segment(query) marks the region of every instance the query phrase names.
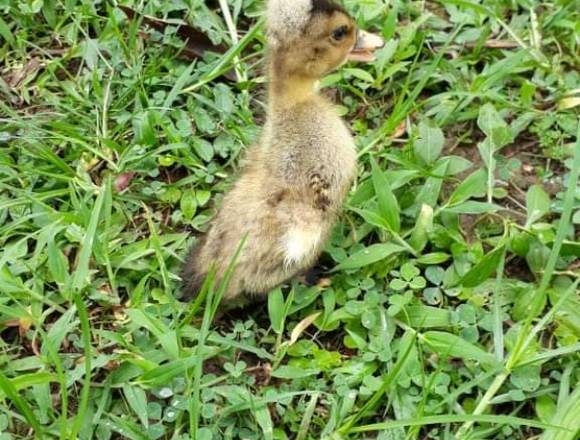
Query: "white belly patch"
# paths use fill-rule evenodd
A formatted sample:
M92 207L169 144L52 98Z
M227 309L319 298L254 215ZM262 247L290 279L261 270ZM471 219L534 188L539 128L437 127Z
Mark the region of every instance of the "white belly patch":
M299 228L296 227L289 230L285 236L283 242L283 247L285 258L285 264L287 268L294 266L298 264L305 259L311 256L315 252L319 245L321 238L321 231L319 230Z

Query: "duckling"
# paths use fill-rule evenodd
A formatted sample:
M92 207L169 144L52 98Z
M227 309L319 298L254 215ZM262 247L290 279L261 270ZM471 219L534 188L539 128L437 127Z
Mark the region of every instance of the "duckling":
M268 0L266 13L267 39L269 46L269 81L267 117L259 143L249 150L240 176L223 198L221 206L205 234L191 251L182 271L184 297L196 295L213 263L218 281L222 278L241 241L246 238L223 298L227 301L245 295L263 295L311 267L317 260L336 220L356 173L356 149L351 133L330 102L318 94L316 86L321 78L347 61L373 61L373 51L385 45L380 37L358 30L353 20L341 6L332 0Z

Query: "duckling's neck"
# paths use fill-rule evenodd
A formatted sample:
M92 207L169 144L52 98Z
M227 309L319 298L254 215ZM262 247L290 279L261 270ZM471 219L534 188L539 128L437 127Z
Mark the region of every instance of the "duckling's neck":
M300 76L285 75L282 73L271 71L270 77L269 94L269 105L271 109L275 109L288 108L308 101L314 99L317 95L316 87L317 83L316 79L300 77Z
M271 109L282 109L292 107L303 102L311 100L317 96L316 85L317 79L304 76L293 72L289 72L284 63L279 56L274 58L270 64L270 70L269 103Z

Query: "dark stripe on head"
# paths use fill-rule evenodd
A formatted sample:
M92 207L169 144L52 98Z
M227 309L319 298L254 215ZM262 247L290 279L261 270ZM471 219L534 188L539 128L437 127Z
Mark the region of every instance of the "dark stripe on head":
M329 15L336 11L341 12L346 14L345 9L339 4L332 0L312 0L312 13L324 13Z

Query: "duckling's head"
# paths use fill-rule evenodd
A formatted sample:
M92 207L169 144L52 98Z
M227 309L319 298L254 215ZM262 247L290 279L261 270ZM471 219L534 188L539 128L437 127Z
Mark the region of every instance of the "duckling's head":
M341 5L332 0L269 0L267 8L267 34L270 47L272 68L275 75L282 75L286 77L297 77L316 80L338 67L350 59L354 61L374 61L373 51L385 45L383 40L379 37L357 29L355 22Z

